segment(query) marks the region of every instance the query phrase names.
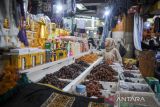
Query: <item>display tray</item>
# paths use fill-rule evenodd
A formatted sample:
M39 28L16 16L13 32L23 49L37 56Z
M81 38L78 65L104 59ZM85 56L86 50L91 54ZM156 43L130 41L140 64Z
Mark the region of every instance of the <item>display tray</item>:
M87 80L82 81L80 84L85 85L86 87L86 91L87 97L96 98L102 97L106 98L116 93L118 84L117 82L109 82L97 81L89 80L91 81ZM76 86L75 84L72 88L72 93L76 93Z
M85 80L86 76L89 75L91 70L101 62L103 58L101 57L97 59L98 60L93 62L95 63L93 63L83 72L69 84L63 89L63 91L70 92L72 92L72 87L79 84L80 83Z
M124 72L128 72L135 73L140 73L140 70L130 70L124 69Z
M104 90L112 92L116 92L118 88L118 83L116 82L107 82L99 81L100 85L101 83L103 87L103 91Z
M122 68L120 64L116 63L113 64L108 66L111 66L118 74L119 80L124 80L125 78L123 74L124 70Z
M126 82L134 83L147 84L145 80L142 78L131 78L127 77L123 80Z
M95 81L102 85L101 91L102 90L104 90L109 91L115 93L118 89L118 82L111 82L99 81ZM90 83L89 82L89 80L85 80L83 81L79 84L84 84L86 82Z
M55 77L45 76L43 79L38 82L38 83L47 84L51 85L60 89L62 89L68 85L72 80L63 79L59 79Z
M135 73L127 72L123 72L124 77L137 78L143 78L141 74L139 73Z
M126 91L131 92L144 93L153 93L153 92L149 85L147 84L133 83L126 82L122 81L120 81L119 84L119 91Z

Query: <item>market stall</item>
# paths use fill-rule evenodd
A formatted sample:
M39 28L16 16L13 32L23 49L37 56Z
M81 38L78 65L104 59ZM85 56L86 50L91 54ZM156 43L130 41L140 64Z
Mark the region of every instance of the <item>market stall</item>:
M159 34L160 30L159 5L160 1L156 0L149 1L143 0L138 1L126 0L102 0L100 1L78 0L12 0L2 0L0 8L0 81L0 105L3 107L82 107L160 107L159 61L160 57L159 52L160 45Z

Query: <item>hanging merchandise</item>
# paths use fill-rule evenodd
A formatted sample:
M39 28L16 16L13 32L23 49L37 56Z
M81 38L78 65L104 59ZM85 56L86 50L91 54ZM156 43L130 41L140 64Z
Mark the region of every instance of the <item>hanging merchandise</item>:
M28 12L32 14L37 14L42 13L42 0L29 0L28 7Z
M104 43L106 38L110 36L111 32L111 29L112 17L110 14L113 10L114 8L110 6L109 6L104 10L106 11L104 16L105 20L105 24L103 28L104 29L102 34L101 43L101 48L105 49L103 48L105 48L105 43Z
M17 35L19 31L18 27L20 23L19 24L20 20L19 22L20 17L23 17L25 20L24 4L23 0L2 0L1 3L2 6L0 6L4 8L0 9L0 21L3 26L1 25L1 31L2 33L0 35L1 40L0 43L1 41L0 47L4 48L9 47L19 47L19 43L20 44L17 38Z
M160 32L160 17L156 17L154 23L154 31L155 33Z
M5 36L0 36L0 48L5 47L6 46L5 42L6 44L4 37Z
M134 18L134 45L137 50L142 51L141 43L142 39L143 27L143 20L139 15L138 13L135 13Z
M19 31L18 36L19 40L23 43L24 43L25 46L29 46L29 45L26 34L26 30L23 28Z
M64 12L65 16L73 16L76 12L76 0L67 0L66 3L67 6L65 7L67 8L65 14Z
M20 43L19 42L17 38L18 33L19 31L17 27L13 24L12 24L8 33L8 34L10 41L9 47L18 47Z
M3 28L1 24L0 27L0 45L1 49L3 46L4 48L6 44L4 43L6 43L4 38L5 36L3 34L3 29L1 28Z

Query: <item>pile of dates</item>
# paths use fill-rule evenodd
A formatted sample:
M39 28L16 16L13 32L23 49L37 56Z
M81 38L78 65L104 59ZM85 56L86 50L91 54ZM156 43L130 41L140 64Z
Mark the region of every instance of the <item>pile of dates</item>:
M83 61L76 61L77 64L79 64L84 67L88 67L91 66L87 63Z
M87 76L87 79L92 80L101 81L116 82L119 80L114 76L118 76L118 73L114 70L107 64L105 63L101 63L103 64L100 64L94 68L93 69L90 74L90 75Z
M57 76L58 78L67 79L75 79L77 77L85 70L83 66L82 66L78 64L75 63L71 64L72 65L62 67L59 71L54 73L56 77Z
M97 97L102 97L102 93L99 91L103 89L103 87L99 82L95 81L89 81L82 83L86 86L87 96L90 97L94 96Z
M65 66L63 67L58 71L54 73L56 77L64 79L74 79L81 74L81 71L78 71L74 69L69 67L70 66Z
M84 66L81 65L76 63L72 63L74 64L69 65L69 67L74 69L78 71L82 71L83 73L84 69L85 71Z
M47 74L41 81L40 79L40 83L49 84L59 88L62 89L67 85L70 83L62 81L61 81L53 74Z

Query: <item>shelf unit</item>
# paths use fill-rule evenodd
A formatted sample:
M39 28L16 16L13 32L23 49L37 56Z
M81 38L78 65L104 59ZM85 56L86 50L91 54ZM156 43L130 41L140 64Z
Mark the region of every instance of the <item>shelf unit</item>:
M28 78L33 82L38 82L40 80L47 74L53 73L57 71L64 66L66 66L72 64L75 60L76 59L80 57L91 53L91 51L83 53L82 53L78 55L70 57L60 60L53 62L47 63L42 65L36 66L32 68L21 71L19 72L22 73L26 73Z

